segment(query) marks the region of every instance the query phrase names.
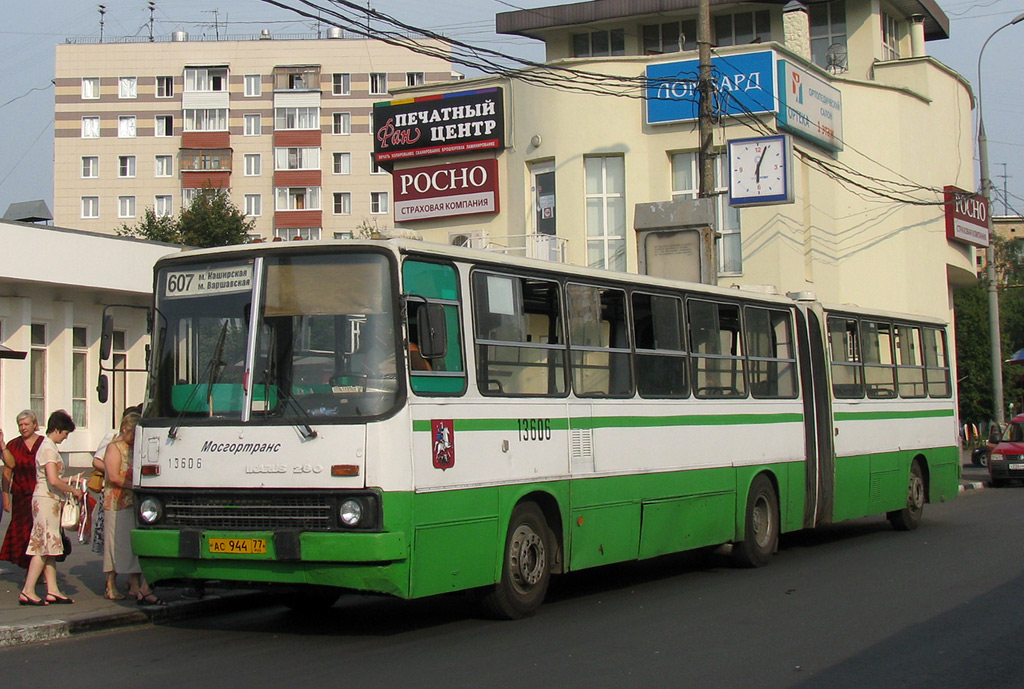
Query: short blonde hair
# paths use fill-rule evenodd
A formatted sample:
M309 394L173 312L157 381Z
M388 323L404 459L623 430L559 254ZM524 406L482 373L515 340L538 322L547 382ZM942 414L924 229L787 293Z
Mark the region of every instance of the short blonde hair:
M37 416L35 412L30 409L25 409L18 414L16 418L16 422L20 422L21 420L26 418L31 419L33 423L37 426L39 425Z
M123 416L120 426L120 432L122 435L129 432L134 431L141 418L140 414L136 412L129 412Z

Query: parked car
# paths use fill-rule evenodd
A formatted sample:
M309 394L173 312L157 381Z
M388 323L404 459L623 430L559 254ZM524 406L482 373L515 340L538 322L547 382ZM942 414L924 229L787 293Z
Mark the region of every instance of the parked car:
M987 467L990 453L993 446L987 444L971 450L971 463L976 466Z
M1004 485L1011 479L1024 479L1024 413L1013 418L1002 432L1000 440L990 451L988 459L988 469L992 486L997 487Z

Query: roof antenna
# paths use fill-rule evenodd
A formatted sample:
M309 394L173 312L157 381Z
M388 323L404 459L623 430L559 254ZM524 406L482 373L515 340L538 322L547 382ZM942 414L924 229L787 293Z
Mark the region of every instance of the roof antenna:
M149 24L149 41L154 43L154 14L156 3L152 0L148 1L148 8L150 13Z
M98 4L98 10L100 15L99 26L100 29L99 42L103 44L104 24L104 16L106 12L106 6L102 4Z

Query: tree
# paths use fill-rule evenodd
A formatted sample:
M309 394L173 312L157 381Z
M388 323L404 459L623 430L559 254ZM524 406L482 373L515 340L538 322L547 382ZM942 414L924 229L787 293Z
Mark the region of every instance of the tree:
M248 243L248 236L253 230L256 220L246 217L231 201L227 193L221 189L203 188L188 206L184 207L176 219L166 216L157 217L152 208L146 208L142 221L136 226L123 225L116 231L119 236L131 236L201 248Z

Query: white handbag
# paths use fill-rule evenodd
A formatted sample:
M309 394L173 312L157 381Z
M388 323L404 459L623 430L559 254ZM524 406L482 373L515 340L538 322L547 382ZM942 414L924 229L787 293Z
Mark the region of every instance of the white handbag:
M80 508L77 500L73 498L63 503L61 511L61 527L65 529L77 528L80 520Z

